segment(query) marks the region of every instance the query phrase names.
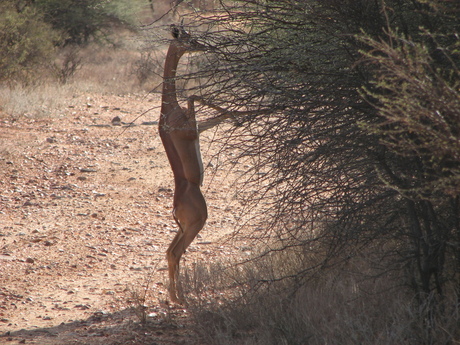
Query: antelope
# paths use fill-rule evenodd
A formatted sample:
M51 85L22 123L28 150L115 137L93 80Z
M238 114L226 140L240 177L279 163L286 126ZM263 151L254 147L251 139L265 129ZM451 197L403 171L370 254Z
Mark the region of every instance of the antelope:
M176 71L180 59L185 53L204 50L204 46L199 43L186 32L182 26L171 25L171 31L173 38L169 46L165 59L161 109L159 124L159 133L173 173L174 179L173 216L179 228L178 232L168 248L166 253L169 276L169 294L172 302L182 304L184 299L178 297L179 262L184 252L204 226L208 216L206 202L199 187L202 185L204 172L199 143L199 133L214 127L229 119L235 119L240 116L271 113L273 110L264 109L258 110L238 111L226 109L208 102L200 96L194 95L190 96L187 101L187 108L182 108L178 102L176 92ZM197 122L194 105L195 101L218 112L218 116Z
M159 124L159 133L174 175L173 216L178 226L179 230L167 250L166 254L169 276L169 295L172 302L182 304L184 299L178 297L178 288L177 283L179 275L179 266L180 260L186 249L204 226L208 216L206 202L200 188L202 184L204 171L200 150L198 129L195 114L193 99L188 99L188 108L183 108L179 105L176 94L176 70L180 59L185 53L202 50L204 46L200 44L187 33L182 26L171 25L171 31L173 38L169 46L165 59L161 109Z

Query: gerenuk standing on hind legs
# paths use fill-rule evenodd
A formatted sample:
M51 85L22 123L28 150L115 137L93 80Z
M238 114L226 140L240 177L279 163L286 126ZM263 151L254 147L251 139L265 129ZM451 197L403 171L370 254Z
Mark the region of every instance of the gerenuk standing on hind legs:
M177 281L179 273L179 263L182 255L205 224L207 217L207 206L200 189L203 179L203 167L200 150L198 133L193 104L193 100L189 100L187 109L181 108L177 100L175 80L178 63L182 55L188 52L203 50L203 46L195 41L182 27L171 25L171 32L173 36L165 59L161 112L159 123L159 133L173 172L175 188L173 203L173 216L179 227L179 231L167 250L167 258L170 284L169 289L170 298L172 302L180 303L184 302L177 294Z

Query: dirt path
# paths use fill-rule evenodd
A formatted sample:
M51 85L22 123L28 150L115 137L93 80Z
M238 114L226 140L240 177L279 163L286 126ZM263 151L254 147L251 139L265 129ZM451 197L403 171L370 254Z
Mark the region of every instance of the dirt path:
M70 100L66 109L45 119L32 119L25 117L15 121L0 113L0 344L199 344L192 330L186 309L173 307L167 304L164 253L176 230L171 214L172 194L172 175L157 133L158 99L133 96L98 96L91 99L78 97ZM213 186L206 180L203 190L208 203L210 217L205 228L186 254L187 263L202 260L209 261L216 257L238 255L238 244L220 240L232 232L238 208L232 197L232 187L225 180L226 172L213 168L212 174ZM142 296L147 291L145 314L150 322L144 327L139 323L140 319L135 307L143 304ZM136 126L128 128L123 126L151 107L156 108L136 121ZM212 150L203 150L205 165L212 159ZM121 118L121 126L110 122L116 115ZM202 147L209 147L209 138L203 136Z

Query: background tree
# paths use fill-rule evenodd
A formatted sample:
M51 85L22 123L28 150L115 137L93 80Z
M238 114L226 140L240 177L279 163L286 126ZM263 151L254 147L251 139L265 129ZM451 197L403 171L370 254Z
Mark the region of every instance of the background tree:
M0 81L7 81L11 84L20 81L24 83L37 82L52 65L57 72L58 78L62 81L68 80L69 74L76 70L81 61L78 53L78 49L90 42L107 43L116 29L135 30L135 13L139 13L142 6L149 4L140 0L129 2L118 0L105 1L101 0L85 0L81 1L71 0L60 1L52 0L5 0L0 3L0 49ZM56 54L64 48L71 53L64 53L63 66L57 67L53 62L56 58Z
M64 45L73 44L86 44L92 39L100 40L107 38L114 26L121 26L130 27L129 15L136 6L132 6L131 10L124 13L118 11L119 6L123 4L123 1L87 0L65 0L61 1L55 0L35 0L34 5L44 13L44 19L47 23L51 24L53 28L64 34Z
M362 39L373 48L366 54L376 79L367 95L378 111L378 121L365 123L364 128L377 137L383 147L379 157L378 171L382 181L406 202L405 215L407 222L405 235L408 241L406 258L412 257L411 284L414 289L428 296L434 287L439 295L444 295L446 288L454 288L458 297L460 290L460 283L458 279L460 244L459 238L460 152L459 138L460 132L460 89L458 24L456 19L459 9L458 5L447 4L440 5L434 2L425 4L421 9L426 27L422 28L416 40L409 36L390 31L385 42L366 38Z
M0 4L0 82L7 81L12 84L17 81L28 82L35 71L33 67L37 65L43 64L52 57L55 51L55 45L61 38L58 32L54 31L50 25L44 22L41 12L28 6L22 9L19 13L13 1L5 1Z

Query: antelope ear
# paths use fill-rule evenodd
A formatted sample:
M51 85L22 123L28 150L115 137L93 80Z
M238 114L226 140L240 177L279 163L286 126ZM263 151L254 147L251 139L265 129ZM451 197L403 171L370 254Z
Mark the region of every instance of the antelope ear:
M171 24L170 28L172 36L176 39L179 38L180 32L179 28L174 24Z
M180 33L184 35L186 35L189 33L185 30L184 23L184 18L182 18L181 21L179 28L180 29Z

